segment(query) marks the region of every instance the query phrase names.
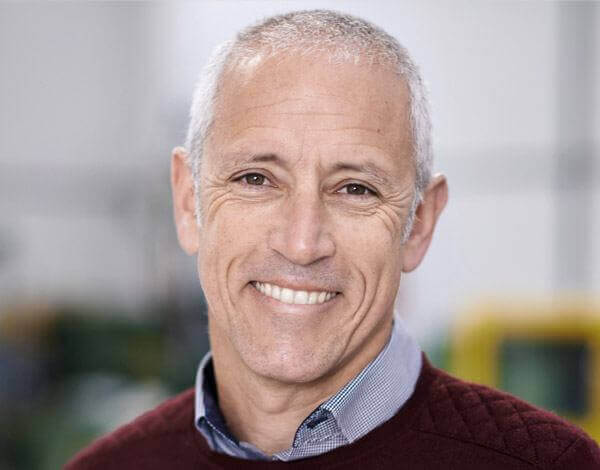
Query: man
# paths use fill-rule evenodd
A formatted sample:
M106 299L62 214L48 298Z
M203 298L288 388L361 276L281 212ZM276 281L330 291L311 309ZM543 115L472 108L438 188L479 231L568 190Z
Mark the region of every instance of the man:
M309 11L272 17L240 33L237 38L218 49L205 70L195 94L186 148L175 148L172 158L173 199L179 243L188 254L197 256L198 275L207 300L212 352L201 362L195 387L97 442L67 465L68 469L251 468L262 467L456 469L600 469L600 449L587 435L558 418L503 393L455 379L432 367L392 311L402 272L415 270L424 256L448 196L445 177L431 174L430 124L422 81L406 51L389 35L363 20L329 11Z

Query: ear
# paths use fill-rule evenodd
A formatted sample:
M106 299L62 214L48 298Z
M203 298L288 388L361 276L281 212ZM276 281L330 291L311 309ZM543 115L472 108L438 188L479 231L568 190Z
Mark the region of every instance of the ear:
M186 253L190 255L194 254L198 251L199 245L199 233L195 213L195 205L194 188L192 172L187 163L187 153L182 147L178 147L173 150L171 158L171 181L173 200L174 216L177 232L179 244Z
M412 271L420 264L426 253L432 238L437 221L448 200L448 188L446 179L442 174L437 174L432 179L423 197L423 200L417 209L413 226L409 239L405 242L403 252L403 271L408 272Z

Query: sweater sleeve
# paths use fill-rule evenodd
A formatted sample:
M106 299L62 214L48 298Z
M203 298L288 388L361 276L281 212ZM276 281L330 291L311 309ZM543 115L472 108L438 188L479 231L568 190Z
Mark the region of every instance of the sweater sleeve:
M570 446L565 451L556 461L553 469L558 470L600 470L600 449L597 443L587 436L582 436Z

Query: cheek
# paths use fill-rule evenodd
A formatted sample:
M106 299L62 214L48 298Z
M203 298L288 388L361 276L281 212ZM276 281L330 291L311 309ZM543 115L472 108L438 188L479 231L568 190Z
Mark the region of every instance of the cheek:
M258 208L243 207L234 201L228 201L219 206L219 210L214 212L207 218L202 226L200 234L200 251L202 259L199 263L201 271L212 276L216 275L222 277L228 269L232 262L240 261L262 244L265 234L264 216L262 217Z
M333 228L338 244L344 247L345 251L351 254L351 258L366 266L379 267L389 261L392 254L398 254L401 247L401 239L394 226L390 230L390 221L388 217L380 217L378 213L365 217L347 218L339 218Z
M238 268L244 265L244 261L258 244L259 233L257 233L257 226L248 215L247 211L240 211L235 204L225 203L210 217L206 218L200 230L200 247L197 266L200 283L204 292L212 319L224 327L229 322L227 312L231 310L231 303L239 289L246 282L243 278L244 272Z
M402 249L401 238L395 231L388 228L389 218L381 218L375 214L361 219L339 221L335 227L338 248L343 246L344 257L363 280L363 289L357 302L381 302L388 303L388 297L395 295L402 271Z

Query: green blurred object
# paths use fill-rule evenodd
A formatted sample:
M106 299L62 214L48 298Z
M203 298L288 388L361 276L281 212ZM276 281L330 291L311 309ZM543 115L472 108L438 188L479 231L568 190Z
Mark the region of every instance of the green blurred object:
M102 313L88 308L32 309L21 308L4 315L4 328L0 328L0 342L6 346L0 349L0 376L4 377L0 403L0 467L16 470L53 470L62 467L69 458L96 438L155 406L169 396L193 385L197 364L208 347L202 307L197 305L184 319L176 306L163 305L155 311L131 318L114 312ZM24 357L31 366L28 373L22 374ZM31 390L24 396L22 390Z
M423 349L432 365L446 371L450 370L451 356L450 344L446 336L443 338L438 338L437 342L425 345Z
M590 354L589 347L583 342L551 341L527 339L506 338L500 346L500 388L518 396L536 405L562 415L583 416L589 408L589 381Z
M67 313L58 317L49 338L49 348L53 353L53 372L61 377L96 371L113 373L140 379L162 375L165 359L165 342L163 325L156 321L135 322L112 316L108 318L95 315L81 315Z

